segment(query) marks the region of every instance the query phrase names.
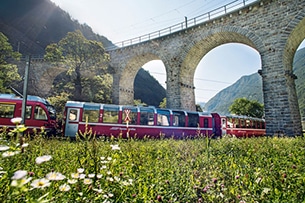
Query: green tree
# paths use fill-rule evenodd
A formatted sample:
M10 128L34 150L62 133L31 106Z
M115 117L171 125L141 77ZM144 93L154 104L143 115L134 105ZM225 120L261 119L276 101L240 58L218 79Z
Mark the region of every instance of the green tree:
M242 115L246 116L253 117L261 118L264 114L264 105L255 100L249 100L245 98L236 98L233 103L229 108L230 113L238 115Z
M73 91L73 99L83 101L88 98L88 93L84 91L92 88L85 88L88 83L87 81L93 78L98 75L102 75L108 72L107 65L108 67L109 55L105 51L102 43L100 42L89 40L86 39L79 30L75 32L70 32L62 39L58 43L54 43L47 46L46 49L45 59L49 61L57 63L57 65L61 65L66 66L69 68L67 72L70 76L71 82L69 86L68 88ZM92 95L90 91L89 95ZM72 87L71 83L74 85ZM94 95L97 93L93 93Z
M166 100L167 102L166 98L163 98L162 102L160 102L159 107L162 108L166 108Z
M12 82L19 81L22 79L18 73L18 69L16 65L12 64L11 65L8 61L12 59L19 60L21 54L17 52L14 52L12 47L8 40L8 39L1 31L0 34L0 92L3 93L11 93L11 91L9 87L12 83Z

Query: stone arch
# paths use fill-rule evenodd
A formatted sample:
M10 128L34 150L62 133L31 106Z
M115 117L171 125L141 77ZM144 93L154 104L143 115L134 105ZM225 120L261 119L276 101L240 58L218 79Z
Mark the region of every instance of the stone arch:
M45 61L41 62L38 62L32 63L31 68L31 72L33 72L36 74L32 74L37 78L33 80L36 81L36 84L34 84L35 88L37 88L38 92L41 92L42 95L40 96L47 96L52 87L54 79L60 74L67 70L67 68L59 66L56 66L50 63L44 62Z
M291 71L292 69L293 59L296 51L298 47L304 39L305 37L305 9L304 9L298 13L297 17L293 18L291 22L290 22L285 30L285 33L290 33L290 35L289 35L284 49L283 56L284 67L287 71Z
M152 60L157 60L161 59L155 54L151 53L143 53L135 56L128 60L126 64L121 73L121 75L119 81L119 104L133 104L134 96L134 80L140 68L146 63Z
M193 43L193 46L188 47L187 55L184 60L182 65L180 77L181 89L181 104L186 105L181 108L186 108L190 109L195 110L195 106L194 81L194 77L195 71L201 59L210 51L218 46L228 43L239 43L247 45L258 51L260 54L260 50L263 50L263 44L259 37L254 34L250 31L239 28L231 27L225 27L213 30L212 30L204 35L202 38ZM191 87L192 91L189 91Z

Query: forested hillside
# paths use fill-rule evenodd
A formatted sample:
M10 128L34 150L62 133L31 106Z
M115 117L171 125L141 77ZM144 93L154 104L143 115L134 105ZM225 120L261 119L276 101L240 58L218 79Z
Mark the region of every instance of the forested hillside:
M42 56L44 55L46 46L52 43L56 43L66 36L67 32L73 32L79 29L87 39L99 41L103 43L104 47L113 46L112 42L105 37L97 34L93 32L91 27L85 24L81 24L76 20L71 19L71 16L49 0L2 0L0 8L0 31L8 37L10 43L15 51L18 51L25 56L29 54L33 56L37 55ZM135 79L135 99L139 99L150 105L158 105L166 95L163 87L147 72L140 70ZM18 91L22 92L22 88L20 86ZM38 91L36 95L40 95Z
M229 114L229 107L235 99L244 97L251 100L256 100L263 103L262 82L262 78L257 72L248 76L242 76L237 82L216 94L213 98L206 103L205 108L206 111L215 112L219 112L223 114ZM301 116L305 118L305 88L304 90L305 84L305 48L296 51L293 65L293 69L294 73L299 79L295 80Z

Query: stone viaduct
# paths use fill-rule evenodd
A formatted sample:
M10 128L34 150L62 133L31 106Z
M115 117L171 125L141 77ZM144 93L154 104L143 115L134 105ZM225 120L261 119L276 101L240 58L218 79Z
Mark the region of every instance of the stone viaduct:
M305 37L305 0L258 0L231 11L204 22L185 27L177 31L148 40L113 49L108 48L111 60L110 64L115 70L113 86L113 102L119 104L132 104L134 97L134 79L139 69L146 63L152 60L161 60L165 65L167 77L167 108L195 110L194 79L194 74L199 61L211 50L220 45L228 43L242 43L255 49L260 55L262 67L259 71L263 81L263 89L267 134L282 133L286 135L298 135L302 134L301 121L295 86L295 77L292 67L294 55L298 47ZM190 20L184 23L191 24Z

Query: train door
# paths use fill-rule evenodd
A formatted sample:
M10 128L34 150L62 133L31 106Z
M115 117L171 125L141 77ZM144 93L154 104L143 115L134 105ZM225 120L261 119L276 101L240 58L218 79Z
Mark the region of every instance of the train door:
M78 127L79 123L78 124L79 118L79 114L80 109L74 108L67 108L67 112L65 124L65 136L74 137L75 137L78 131Z
M222 126L221 130L222 128L222 135L228 134L227 133L227 124L228 126L226 117L221 117Z
M213 134L217 137L221 136L222 135L221 124L221 118L219 114L215 113L211 113L211 114L213 118Z

